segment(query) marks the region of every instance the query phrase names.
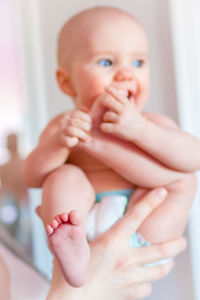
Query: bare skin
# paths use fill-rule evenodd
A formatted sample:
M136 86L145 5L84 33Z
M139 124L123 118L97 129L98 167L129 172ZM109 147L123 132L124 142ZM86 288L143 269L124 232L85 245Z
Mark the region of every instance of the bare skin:
M81 211L83 225L94 202L96 192L115 190L136 187L142 187L147 189L164 186L168 189L168 198L141 226L139 230L146 239L152 243L157 243L182 236L185 227L196 188L196 181L194 173L200 166L200 142L194 137L181 131L173 121L164 116L141 112L149 95L149 81L148 50L146 36L142 27L135 20L125 13L109 9L94 9L77 16L64 26L59 38L57 81L61 90L72 97L76 107L74 111L64 113L52 120L43 132L38 145L26 160L24 174L28 185L34 187L43 187L43 196L41 213L44 224L48 231L51 227L53 231L50 237L60 232L50 224L55 217L67 210L69 214L73 210ZM60 255L51 242L51 248L62 269L63 273L68 275L64 278L73 285L74 274L77 270L76 281L79 276L78 270L68 269L64 254ZM78 252L77 257L80 264L85 266L88 261L88 249L80 259ZM141 201L134 193L129 201ZM70 223L65 226L67 237L69 233L67 226L72 228ZM69 248L65 238L62 245ZM78 280L83 283L82 274ZM76 30L76 39L73 39L74 33ZM82 248L87 249L83 241ZM71 254L75 254L72 246ZM69 279L70 271L73 276ZM66 43L70 39L70 46ZM85 237L80 239L85 242Z
M136 232L145 219L166 199L166 194L159 194L157 190L153 190L142 197L140 202L136 205L130 201L128 210L123 218L119 221L110 229L90 244L91 250L91 257L89 267L89 275L86 284L78 289L73 288L66 283L65 279L61 275L59 271L59 266L55 263L51 286L46 300L63 300L67 299L76 300L83 299L91 300L95 299L100 300L110 300L111 298L116 300L137 299L142 299L148 297L152 291L152 282L156 281L166 276L171 270L173 266L172 260L163 265L147 268L143 265L171 257L172 259L186 248L186 241L182 238L162 244L145 247L139 249L130 247L128 242L130 234ZM140 195L142 190L136 192ZM58 226L55 231L59 230Z
M71 211L69 214L65 213L56 216L54 220L48 225L46 230L48 235L49 245L57 259L64 277L71 286L77 287L82 286L85 282L86 275L88 271L88 267L90 255L90 249L86 237L84 224L78 211ZM84 260L80 260L81 257L84 257ZM79 276L76 275L79 274Z

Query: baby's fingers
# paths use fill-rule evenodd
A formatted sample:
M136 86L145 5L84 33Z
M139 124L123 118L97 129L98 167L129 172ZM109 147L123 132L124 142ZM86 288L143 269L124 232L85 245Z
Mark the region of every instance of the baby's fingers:
M76 127L83 130L84 131L89 132L91 129L91 123L89 122L87 122L77 118L73 118L69 120L69 125L75 127Z
M62 134L60 141L60 142L62 146L71 148L77 145L79 141L80 140L76 137L71 137L63 135Z
M87 141L91 138L90 137L86 132L79 128L71 126L68 127L63 129L63 134L70 137L74 137L79 139L83 141Z
M109 111L108 111L104 114L103 118L104 122L117 122L119 117L118 116L115 112Z
M126 104L128 101L128 91L126 90L119 89L112 87L108 87L106 88L106 92L107 92L112 96L118 101L122 104Z
M103 121L100 125L100 129L104 132L106 133L110 133L114 134L116 131L118 126L115 126L118 124L116 124L119 119L119 115L116 113L112 111L109 111L105 112L105 113L103 117Z
M87 113L81 110L77 110L71 113L71 115L72 117L79 118L79 119L89 123L91 123L91 116Z
M105 93L101 95L100 95L98 100L101 105L109 110L114 112L116 113L120 113L122 111L123 107L124 107L122 103L118 102L115 98L110 95L106 93Z

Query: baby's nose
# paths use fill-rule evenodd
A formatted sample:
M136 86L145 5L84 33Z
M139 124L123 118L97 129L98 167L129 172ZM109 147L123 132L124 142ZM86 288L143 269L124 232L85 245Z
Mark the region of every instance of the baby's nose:
M132 71L128 68L119 68L121 69L117 70L114 76L114 80L117 81L129 81L133 80L133 75Z

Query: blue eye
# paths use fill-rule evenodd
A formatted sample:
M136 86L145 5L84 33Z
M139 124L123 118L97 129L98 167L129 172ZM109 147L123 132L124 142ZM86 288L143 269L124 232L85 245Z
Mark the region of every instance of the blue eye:
M112 65L112 61L109 59L100 59L97 63L102 66L108 67Z
M132 62L132 66L138 68L142 67L143 63L144 63L143 60L135 60Z

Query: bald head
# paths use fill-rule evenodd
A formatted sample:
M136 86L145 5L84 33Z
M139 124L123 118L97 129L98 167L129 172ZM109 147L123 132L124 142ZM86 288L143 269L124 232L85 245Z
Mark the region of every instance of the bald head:
M80 48L80 44L87 47L88 36L95 34L95 32L102 23L107 22L112 22L113 25L120 19L128 20L132 22L136 23L142 28L138 21L130 14L117 8L109 7L94 7L81 12L75 15L65 23L61 30L59 34L58 41L58 48L57 55L59 68L60 67L70 68L70 63L75 55Z

